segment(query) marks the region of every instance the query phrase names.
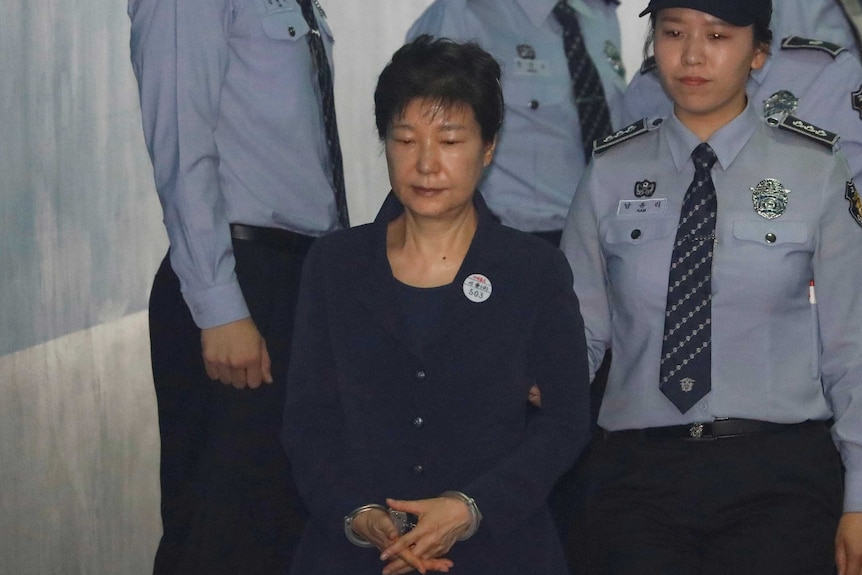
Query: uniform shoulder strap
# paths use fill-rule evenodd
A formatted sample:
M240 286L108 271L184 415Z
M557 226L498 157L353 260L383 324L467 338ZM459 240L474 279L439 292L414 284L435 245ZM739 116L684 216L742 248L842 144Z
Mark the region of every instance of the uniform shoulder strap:
M818 127L810 123L791 115L786 115L777 125L779 129L795 133L808 138L832 150L840 138L837 134Z
M600 155L613 147L650 131L651 127L646 118L644 118L621 129L605 137L594 141L593 152L594 156ZM652 122L652 126L656 127L661 124L662 119L657 119Z
M782 40L781 45L781 50L816 50L825 52L831 55L834 59L841 53L847 51L847 49L834 43L818 40L805 38L798 36L790 36Z

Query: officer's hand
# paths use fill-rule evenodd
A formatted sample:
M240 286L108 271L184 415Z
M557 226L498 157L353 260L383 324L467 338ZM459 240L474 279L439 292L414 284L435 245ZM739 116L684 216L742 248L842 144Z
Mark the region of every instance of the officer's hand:
M272 383L271 364L265 342L251 318L247 318L212 328L202 329L201 334L202 353L207 375L214 380L219 380L225 384L230 384L239 389L247 387L256 388L263 382Z
M844 513L840 521L835 541L836 555L836 563L840 575L862 575L862 513Z

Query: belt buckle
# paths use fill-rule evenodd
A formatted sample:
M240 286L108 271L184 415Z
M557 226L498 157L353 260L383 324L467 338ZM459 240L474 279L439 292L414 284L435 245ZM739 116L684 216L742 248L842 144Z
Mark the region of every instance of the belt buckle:
M689 434L692 439L700 439L703 437L704 425L703 423L693 423L689 429Z

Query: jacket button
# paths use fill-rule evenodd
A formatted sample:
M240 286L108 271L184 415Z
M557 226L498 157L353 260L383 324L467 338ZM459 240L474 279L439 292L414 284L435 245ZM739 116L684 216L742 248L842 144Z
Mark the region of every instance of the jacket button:
M291 37L295 37L296 33L295 27L291 26L288 28L288 32Z
M413 470L414 474L418 475L422 475L424 472L424 467L421 465L414 465Z
M421 429L424 425L424 421L422 417L416 417L413 421L413 426L418 429Z
M426 372L423 370L417 370L415 374L415 379L417 382L421 382L425 380L426 378Z
M640 238L642 233L640 229L636 229L632 231L630 235L633 240L636 240Z
M776 242L777 238L775 234L771 232L766 234L765 239L766 242L771 244Z
M529 107L531 110L535 110L539 108L540 104L538 100L532 99L529 103Z

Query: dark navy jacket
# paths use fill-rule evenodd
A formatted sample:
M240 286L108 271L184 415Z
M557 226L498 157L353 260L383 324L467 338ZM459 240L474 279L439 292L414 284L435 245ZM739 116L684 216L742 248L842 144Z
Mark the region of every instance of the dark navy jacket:
M588 373L583 326L568 264L560 251L543 241L495 222L478 192L473 200L480 214L477 232L455 280L447 289L442 330L422 349L410 349L402 333L395 282L386 255L386 225L404 209L391 193L374 223L330 234L315 242L304 268L288 382L283 440L291 460L299 489L311 515L292 574L379 573L383 566L375 550L354 547L343 535L343 517L360 505L384 502L385 498L418 499L434 497L447 490L458 490L474 497L484 517L477 535L455 545L447 556L455 562L454 573L487 574L566 574L566 566L545 500L556 478L570 466L589 437ZM464 284L474 273L483 275L492 289L479 302L468 299ZM542 389L543 408L529 414L525 400L533 383Z

